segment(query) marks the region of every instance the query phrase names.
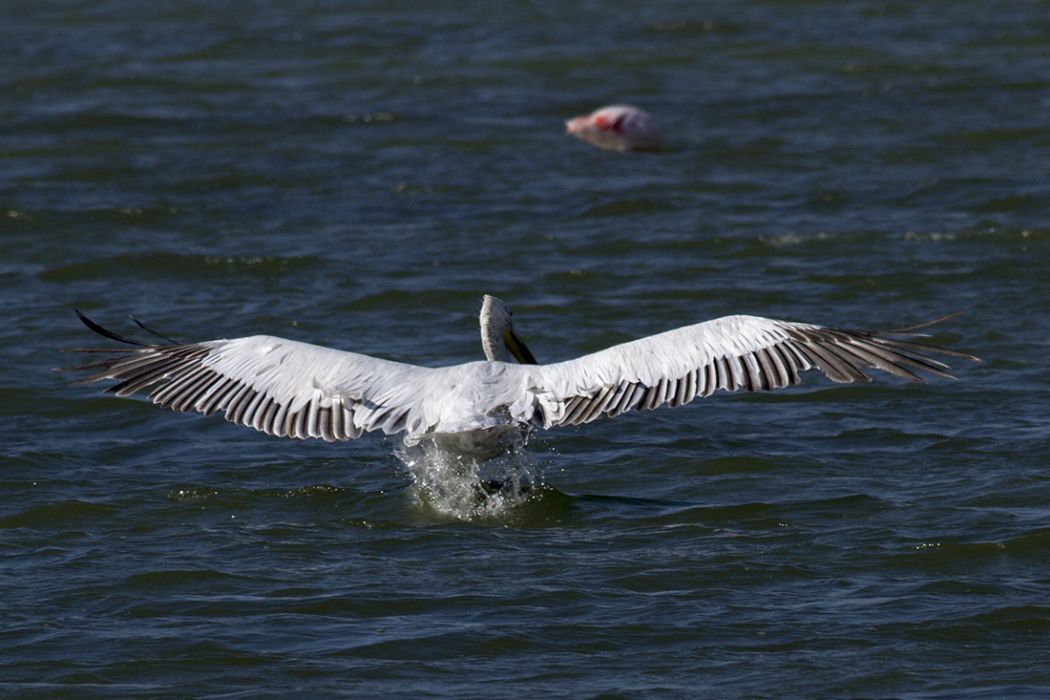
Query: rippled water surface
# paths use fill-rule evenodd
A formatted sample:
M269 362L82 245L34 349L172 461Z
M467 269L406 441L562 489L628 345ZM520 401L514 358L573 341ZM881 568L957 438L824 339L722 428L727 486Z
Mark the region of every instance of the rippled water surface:
M1050 693L1050 374L1050 22L1046 4L874 1L431 4L416 11L401 3L143 3L7 2L0 45L0 288L4 305L0 357L0 693L7 697L738 697L1044 697ZM76 360L57 349L91 342L71 307L130 334L129 312L182 340L269 333L432 366L479 358L476 313L486 291L505 298L537 358L554 361L687 323L738 312L862 328L902 326L963 308L932 339L983 357L955 368L959 380L838 386L815 378L778 394L716 396L675 411L661 410L533 436L524 453L471 478L519 478L518 489L446 493L464 465L420 463L380 436L334 445L277 440L218 420L170 413L141 401L118 400L51 370ZM663 119L671 135L664 153L617 155L564 136L562 120L610 102L636 102Z

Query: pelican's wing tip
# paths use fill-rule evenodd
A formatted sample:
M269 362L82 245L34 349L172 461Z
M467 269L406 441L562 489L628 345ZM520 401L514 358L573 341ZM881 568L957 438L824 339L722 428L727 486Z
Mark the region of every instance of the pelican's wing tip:
M133 340L109 330L92 320L77 308L73 306L73 309L79 319L87 328L104 337L126 344L138 346L144 346L145 344L139 341Z

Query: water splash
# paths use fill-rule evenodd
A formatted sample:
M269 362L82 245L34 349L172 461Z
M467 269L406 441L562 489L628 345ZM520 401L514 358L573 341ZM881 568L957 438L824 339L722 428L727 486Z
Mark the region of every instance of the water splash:
M542 484L538 468L524 448L524 439L507 444L505 451L493 457L480 457L445 448L432 441L424 441L412 446L401 446L394 452L412 479L412 492L419 505L443 516L468 521L502 517L529 500Z

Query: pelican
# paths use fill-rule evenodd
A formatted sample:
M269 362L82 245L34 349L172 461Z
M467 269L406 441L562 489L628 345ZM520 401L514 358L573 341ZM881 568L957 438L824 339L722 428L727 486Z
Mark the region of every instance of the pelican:
M662 146L662 135L659 126L649 113L633 105L610 105L598 109L589 114L575 117L566 122L566 133L605 149L622 152L630 150L639 151L648 151L659 150Z
M845 330L747 315L731 315L653 335L562 362L539 365L513 326L510 308L497 297L485 295L480 314L481 343L486 360L433 368L419 366L267 335L184 343L172 341L136 320L139 326L164 342L140 342L105 329L77 310L77 315L90 330L131 347L77 348L73 351L108 354L102 359L77 367L95 372L76 383L114 381L108 391L124 397L149 389L152 402L177 411L221 412L228 421L279 437L346 441L374 431L402 435L407 446L427 439L466 453L487 454L505 444L507 436L538 427L575 426L628 412L680 406L719 391L766 391L799 384L802 372L813 368L834 382L870 381L864 370L880 370L911 381L924 382L923 374L952 379L947 365L932 354L977 361L971 354L896 338L949 317L889 332Z

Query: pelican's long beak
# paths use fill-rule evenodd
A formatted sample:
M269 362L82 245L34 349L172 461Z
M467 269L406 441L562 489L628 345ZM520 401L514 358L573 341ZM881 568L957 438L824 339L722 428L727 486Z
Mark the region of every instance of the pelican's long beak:
M509 327L503 330L503 340L505 345L508 350L520 364L530 364L534 365L538 363L525 344Z

